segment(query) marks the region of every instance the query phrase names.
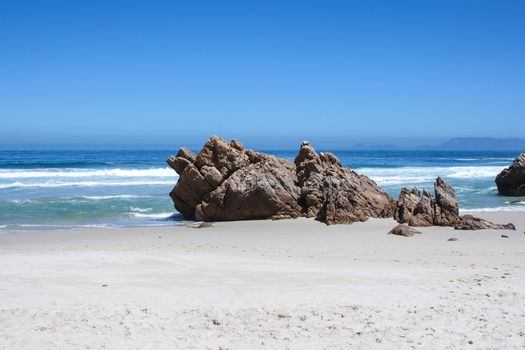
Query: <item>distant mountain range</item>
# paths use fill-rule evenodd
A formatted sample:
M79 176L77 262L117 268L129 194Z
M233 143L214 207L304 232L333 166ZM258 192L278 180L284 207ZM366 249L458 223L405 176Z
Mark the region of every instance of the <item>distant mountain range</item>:
M462 137L460 138L453 138L448 140L440 145L427 147L428 149L450 151L520 151L525 152L525 140L517 138L503 139L484 137Z
M369 151L382 150L411 150L415 149L422 150L430 150L435 151L439 150L446 151L516 151L525 152L525 140L517 138L503 139L484 137L460 137L456 138L452 138L438 145L425 145L417 147L411 146L405 147L394 144L379 144L373 145L355 144L349 148L352 150Z

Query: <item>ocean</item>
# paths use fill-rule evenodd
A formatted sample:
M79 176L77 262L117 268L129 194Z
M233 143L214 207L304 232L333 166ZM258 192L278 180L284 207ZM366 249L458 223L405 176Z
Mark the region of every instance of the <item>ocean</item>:
M83 151L0 151L0 230L69 229L88 227L132 227L177 225L184 224L183 218L174 209L168 194L177 181L177 174L166 165L165 160L173 151L166 150L144 151ZM516 152L447 152L425 151L333 151L341 160L344 165L370 177L396 199L402 187L431 187L436 176L441 176L455 188L459 201L461 210L487 211L492 210L525 210L525 198L498 197L494 181L496 175L517 156ZM263 151L292 161L297 151Z

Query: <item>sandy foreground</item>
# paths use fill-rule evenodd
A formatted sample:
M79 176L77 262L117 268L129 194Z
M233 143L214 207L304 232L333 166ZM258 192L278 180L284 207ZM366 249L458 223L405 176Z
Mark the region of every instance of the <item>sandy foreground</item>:
M525 347L525 213L499 212L478 215L500 223L514 222L517 231L455 231L450 228L422 228L423 234L409 238L385 234L397 223L390 219L375 219L351 225L328 226L308 219L297 220L218 223L208 228L177 227L173 228L16 233L0 235L0 348L187 349L412 349L513 349ZM455 236L459 241L446 241Z

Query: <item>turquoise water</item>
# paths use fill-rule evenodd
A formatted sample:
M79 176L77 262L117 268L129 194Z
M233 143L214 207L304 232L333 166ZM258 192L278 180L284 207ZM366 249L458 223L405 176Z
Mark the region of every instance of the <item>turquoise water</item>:
M141 226L161 226L181 224L182 217L175 211L168 194L178 179L176 173L166 166L165 160L172 151L166 150L151 151L0 151L0 229L34 229L57 228ZM431 187L436 176L442 176L455 187L462 210L525 210L525 198L509 198L497 196L494 179L499 171L510 164L517 154L513 152L446 152L424 151L333 151L345 165L372 178L396 199L402 186ZM265 151L292 160L296 156L296 151Z

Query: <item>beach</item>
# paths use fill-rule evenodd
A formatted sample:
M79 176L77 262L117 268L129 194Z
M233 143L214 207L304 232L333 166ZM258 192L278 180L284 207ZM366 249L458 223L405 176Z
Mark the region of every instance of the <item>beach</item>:
M410 349L414 348L435 349L514 349L525 347L525 211L474 213L480 217L499 223L514 222L517 231L458 231L448 227L417 228L423 233L409 238L386 234L397 223L392 219L373 219L360 223L328 226L311 219L223 222L199 229L196 224L182 226L109 229L100 228L56 231L4 232L0 237L0 348L35 349L49 348L212 349L370 349Z

